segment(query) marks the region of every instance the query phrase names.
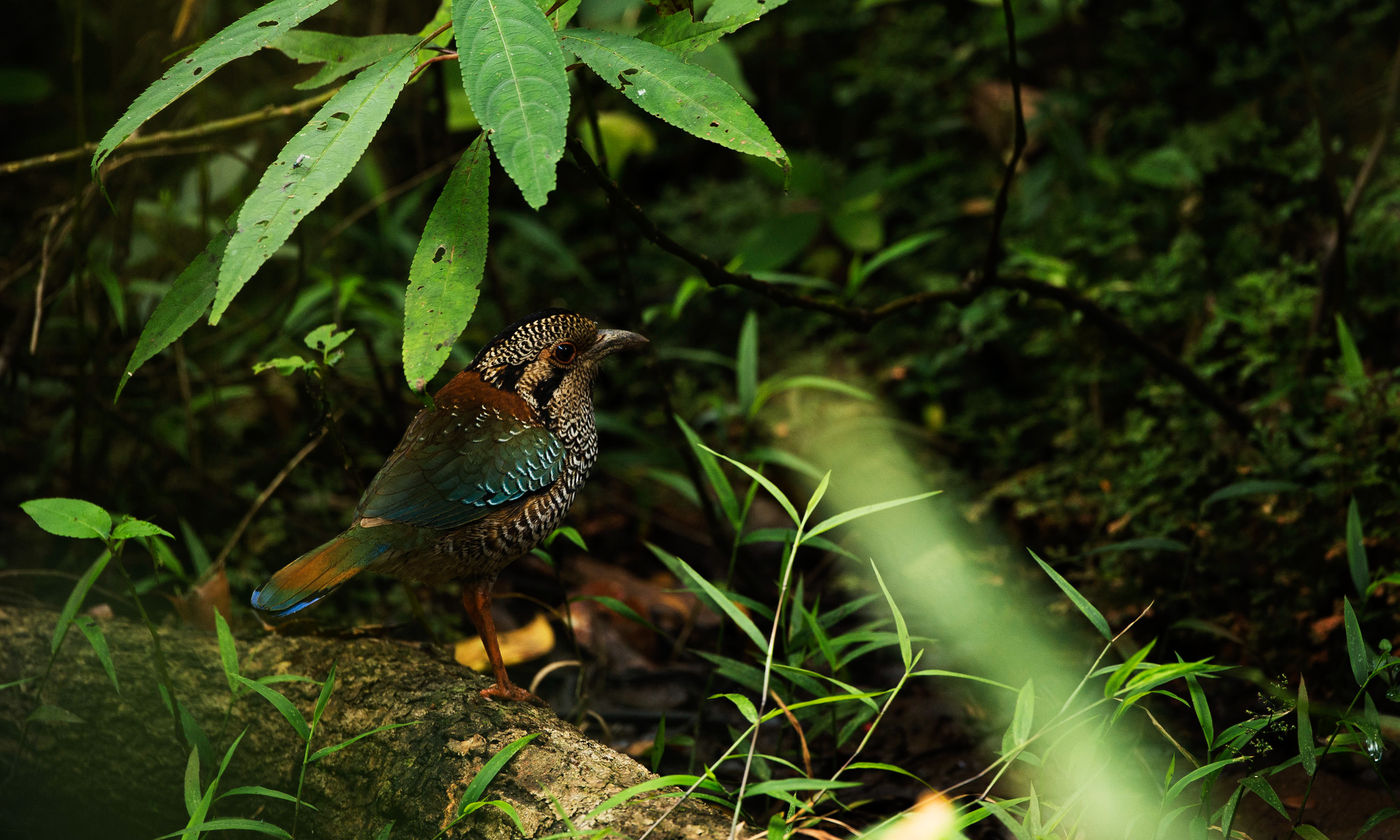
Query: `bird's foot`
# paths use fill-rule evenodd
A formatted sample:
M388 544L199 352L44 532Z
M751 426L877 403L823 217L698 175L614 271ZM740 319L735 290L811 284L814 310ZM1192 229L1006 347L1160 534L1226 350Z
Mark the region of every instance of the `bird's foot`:
M516 702L526 702L542 707L547 705L542 699L527 690L510 683L503 684L498 682L480 691L481 695L488 699Z

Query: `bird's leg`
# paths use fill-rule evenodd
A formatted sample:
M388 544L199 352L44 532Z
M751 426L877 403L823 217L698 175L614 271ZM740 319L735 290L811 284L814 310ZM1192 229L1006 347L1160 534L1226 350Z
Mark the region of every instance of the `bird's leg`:
M495 684L481 691L482 696L501 700L541 702L528 691L513 684L509 678L498 645L497 636L491 611L491 595L492 581L476 581L464 584L462 602L470 620L480 635L496 679Z

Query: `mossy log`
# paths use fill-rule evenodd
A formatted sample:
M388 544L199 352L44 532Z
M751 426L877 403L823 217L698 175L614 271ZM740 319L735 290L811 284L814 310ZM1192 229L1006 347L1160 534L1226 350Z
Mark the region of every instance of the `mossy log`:
M446 837L504 838L522 835L499 808L485 806L452 825L470 780L499 749L529 734L537 735L497 776L482 798L510 802L530 838L579 829L608 828L622 836L638 837L676 802L675 796L642 797L589 818L590 812L611 795L652 777L637 762L591 739L544 708L486 700L477 693L486 680L420 646L387 640L263 635L237 644L241 672L251 678L288 673L322 680L336 662L334 689L311 745L312 752L388 723L413 724L374 734L306 766L302 790L304 805L296 816L296 838L376 838L392 822L391 838L431 838L446 828ZM74 627L44 681L57 613L3 606L0 616L0 684L34 678L0 692L0 834L17 837L155 838L187 824L185 778L191 748L181 745L161 698L149 632L140 624L118 618L101 622L120 686L117 692L91 646ZM216 764L200 767L200 784L208 786L227 747L244 732L218 790L253 785L295 793L306 744L273 705L249 691L232 700L214 635L187 628L164 628L158 633L175 695L212 743ZM657 838L716 838L728 835L728 815L704 802L685 801L650 834ZM256 795L228 797L215 803L210 818L251 818L293 830L291 804ZM275 684L310 720L319 688L308 681Z

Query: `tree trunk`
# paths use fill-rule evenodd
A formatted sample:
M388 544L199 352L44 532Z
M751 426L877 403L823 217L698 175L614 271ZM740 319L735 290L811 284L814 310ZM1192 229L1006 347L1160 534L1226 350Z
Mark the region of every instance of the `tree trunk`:
M336 662L335 687L310 745L311 753L387 723L413 723L366 737L305 767L302 808L295 818L297 838L375 838L392 821L392 838L431 838L453 822L468 784L497 751L527 734L537 736L506 765L481 798L511 803L529 838L576 829L605 827L636 838L677 800L648 794L590 819L589 812L610 795L652 777L635 761L585 736L546 709L484 700L477 692L484 679L419 647L381 639L336 639L269 635L237 646L241 672L250 678L291 673L322 680ZM161 699L150 634L141 624L115 618L102 623L121 691L114 688L91 645L73 627L42 686L56 613L0 607L0 684L33 677L29 682L0 690L0 771L0 835L19 837L153 838L186 825L186 768L189 756ZM175 696L212 743L213 761L200 766L200 793L214 777L220 760L239 732L245 732L218 787L219 792L250 784L295 794L307 745L272 704L248 690L232 701L215 636L186 628L165 628L159 635ZM727 834L728 816L706 802L686 801L650 835L659 838L714 838ZM292 804L260 796L234 796L214 803L209 818L255 818L293 831ZM488 805L446 829L447 837L504 838L521 835L502 810ZM274 683L310 721L319 689L308 681ZM46 711L24 723L42 705Z

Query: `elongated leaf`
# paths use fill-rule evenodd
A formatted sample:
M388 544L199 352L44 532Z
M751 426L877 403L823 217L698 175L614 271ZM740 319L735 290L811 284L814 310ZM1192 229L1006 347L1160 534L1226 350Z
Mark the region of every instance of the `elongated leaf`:
M565 48L573 52L601 77L645 111L682 130L730 149L772 160L785 169L789 168L786 154L761 119L734 89L707 70L687 63L664 48L625 35L574 28L559 33Z
M298 29L288 32L270 45L303 65L323 63L322 67L310 78L295 85L294 89L305 90L318 88L372 64L390 55L417 45L420 39L414 35L398 33L363 36L352 36Z
M1304 840L1329 840L1328 836L1318 828L1307 824L1301 824L1294 827L1295 833Z
M1360 598L1365 601L1370 581L1370 574L1360 515L1354 496L1349 503L1346 526L1346 544L1348 563L1351 578Z
M1150 641L1113 670L1105 685L1104 694L1105 698L1112 698L1134 673L1140 664L1154 647L1156 639Z
M1300 485L1290 481L1249 479L1231 484L1216 491L1206 498L1202 506L1207 507L1215 503L1231 499L1249 496L1293 492L1301 489Z
M482 134L471 144L455 166L428 219L410 268L408 287L405 295L404 334L402 355L405 377L413 390L422 391L444 363L475 309L485 263L488 235L488 193L490 158Z
M677 578L712 609L727 616L753 641L760 651L766 652L768 645L767 640L752 621L733 601L681 559L649 543L648 547Z
M767 12L786 4L789 0L716 0L707 11L704 19L708 22L751 15L757 17Z
M381 732L422 723L416 720L389 724L385 724L352 737L336 744L317 750L307 759L307 763L312 763L347 747L362 739Z
M111 558L110 550L104 549L79 579L71 591L61 611L51 639L51 654L57 652L61 646L69 627L82 604L88 592Z
M309 724L301 713L286 696L266 685L249 679L241 675L235 675L235 679L263 697L276 708L289 723L303 740L309 739L311 732Z
M249 831L287 840L291 840L291 835L285 830L271 823L248 818L238 818L229 817L200 822L199 827L202 832L231 831Z
M1346 382L1350 387L1359 389L1365 386L1367 378L1364 366L1357 346L1345 321L1340 314L1335 314L1335 320L1343 371Z
M1164 802L1170 802L1182 793L1188 785L1196 781L1218 772L1225 767L1246 760L1241 757L1234 757L1215 761L1194 769L1175 782L1169 789L1164 798Z
M800 518L791 502L781 490L769 479L746 464L707 447L704 447L706 451L732 464L751 478L770 493L789 516L794 523L801 522Z
M113 685L115 690L120 694L121 690L106 638L101 629L93 618L87 615L83 615L75 618L73 622L88 640Z
M1037 555L1034 551L1027 549L1035 561L1056 584L1100 633L1106 639L1112 640L1111 629L1101 612L1070 583Z
M85 723L84 719L68 710L52 704L45 703L41 705L28 715L26 721L49 723Z
M236 643L231 631L221 613L215 609L214 614L218 644L222 668L225 674L232 695L236 697L244 691L244 685L236 679L240 672Z
M733 693L714 694L709 699L727 699L734 704L746 721L752 724L757 723L758 719L758 715L755 707L752 701L747 697L741 694Z
M173 535L159 526L144 520L127 518L119 522L112 531L112 538L119 540L147 537L162 536L173 539Z
M672 417L686 438L701 466L702 470L715 493L721 508L731 526L738 530L741 512L738 500L713 451L704 445L696 432L678 415Z
M1201 686L1198 676L1193 674L1186 677L1191 703L1203 735L1208 752L1214 742L1214 722L1209 703Z
M681 57L685 57L704 50L718 42L721 38L758 19L760 11L752 11L743 15L721 19L694 21L687 15L672 15L660 18L649 26L637 33L636 38L664 48Z
M112 519L106 510L95 504L79 499L55 497L30 500L20 504L21 509L42 529L54 535L72 538L91 538L104 539L111 535Z
M333 662L323 683L313 710L313 715L311 721L313 727L320 721L334 689L336 677L337 663Z
M203 251L180 273L157 305L145 325L118 384L115 397L119 397L124 387L137 369L180 337L203 316L214 299L220 261L236 226L236 212L215 235Z
M294 803L299 802L295 796L284 792L257 785L235 787L216 796L216 801L232 796L253 795L266 797ZM299 806L314 810L318 810L315 806L307 802L301 802Z
M1309 700L1304 680L1300 677L1295 710L1297 717L1297 738L1301 763L1309 778L1315 774L1317 758L1310 716Z
M886 510L926 499L941 493L943 491L929 491L922 493L897 499L867 505L837 514L822 521L804 533L802 543L806 543L808 539L851 521Z
M770 779L747 787L746 796L771 795L778 793L789 793L797 791L816 791L840 789L858 786L858 782L845 782L837 780L804 778Z
M491 136L491 148L530 206L540 208L556 183L556 166L563 153L570 98L564 58L553 28L534 0L455 0L453 12L462 81L469 103L480 124Z
M710 780L702 780L695 775L676 774L661 776L638 783L610 796L593 808L583 819L591 820L603 813L637 796L665 787L688 786L700 783L700 789L723 793L722 788ZM678 791L673 795L679 795Z
M138 96L98 143L91 162L92 174L96 175L98 168L112 152L143 123L228 62L251 54L275 41L304 20L332 4L336 0L274 0L239 19L203 43Z
M218 270L218 283L209 323L217 324L233 297L287 239L296 227L343 181L363 154L406 83L414 65L415 50L409 49L379 60L340 89L280 151L238 213L237 228L230 239Z
M735 358L736 394L739 405L751 417L756 410L754 406L757 393L758 371L758 322L756 313L750 310L746 315L742 324L737 345Z
M1355 679L1358 685L1364 687L1370 676L1372 668L1370 655L1360 629L1359 622L1351 605L1349 599L1344 598L1344 625L1349 661Z
M537 737L539 733L532 733L510 743L491 757L475 775L462 795L461 802L465 805L479 801L489 785L510 760L527 745Z
M872 558L871 567L873 572L894 618L902 662L906 670L910 669L913 664L913 659L911 639L906 622L893 596L884 581L884 580Z
M1012 747L1023 744L1028 740L1032 727L1034 715L1035 693L1033 680L1027 680L1019 692L1015 706L1012 720L1007 731Z
M202 789L199 772L200 768L199 754L197 749L192 748L188 757L185 773L183 789L185 806L189 817L193 818L199 807L202 796Z

